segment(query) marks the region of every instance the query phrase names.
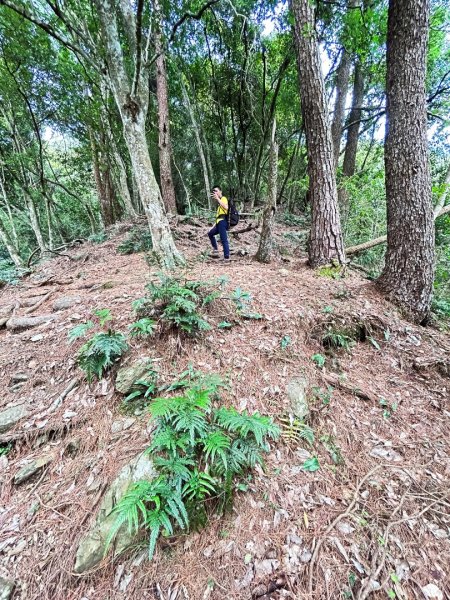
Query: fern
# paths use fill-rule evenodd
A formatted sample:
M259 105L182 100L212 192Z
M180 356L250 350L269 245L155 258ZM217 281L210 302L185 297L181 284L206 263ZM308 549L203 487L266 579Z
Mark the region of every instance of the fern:
M233 409L212 410L212 399L222 382L217 376L205 376L189 367L168 389L183 389L183 395L155 398L148 407L155 425L153 440L147 452L151 454L159 477L152 482L139 482L127 492L114 510L117 517L109 536L110 542L125 523L133 533L142 527L149 531L149 557L153 556L159 535L173 533L177 527L182 529L203 524L207 521L209 506L221 511L231 505L235 485L245 489L241 482L257 464L264 465L263 454L269 450L267 439L277 437L278 429L269 418L258 414L239 413Z
M80 348L77 357L77 361L80 367L85 371L88 381L91 382L94 377L101 378L103 374L113 363L118 358L128 349L125 336L121 333L110 331L107 333L97 333Z
M133 323L129 327L131 337L139 337L150 336L154 334L157 325L155 320L148 318L144 317Z
M289 415L280 419L282 426L282 430L281 434L283 439L288 443L298 443L303 439L311 445L314 443L314 432L310 427L292 415Z
M215 416L217 423L229 431L237 433L244 438L251 434L261 446L265 435L274 439L279 436L279 428L268 417L262 416L257 412L250 416L246 411L240 413L234 408L228 409L223 407L217 411Z
M71 329L68 334L69 344L80 338L85 336L87 332L94 327L94 323L90 320L80 324Z

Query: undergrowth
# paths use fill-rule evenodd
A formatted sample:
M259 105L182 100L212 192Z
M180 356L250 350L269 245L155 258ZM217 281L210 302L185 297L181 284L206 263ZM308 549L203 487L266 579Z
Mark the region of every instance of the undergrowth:
M151 250L153 247L151 234L147 227L134 227L129 233L127 237L117 248L117 252L121 254L127 255L140 252L145 252Z
M150 481L140 481L132 485L112 511L117 517L108 535L107 547L125 523L132 535L143 529L149 532L149 559L153 557L158 537L174 535L179 530L191 531L205 525L209 514L213 512L221 514L232 505L233 495L236 489L243 491L247 489L246 481L256 464L263 465L263 454L269 450L268 440L279 437L279 430L271 419L256 412L251 414L222 406L215 406L220 379L194 379L188 387L183 377L174 384L183 388L183 395L155 398L149 407L154 425L153 441L147 451L152 456L158 476Z
M128 347L125 335L105 325L112 320L111 312L107 309L101 309L94 312L96 318L96 322L90 320L77 326L70 330L69 335L69 341L72 342L81 337L85 337L90 330L97 327L98 331L82 345L77 354L77 362L81 369L85 372L88 382L92 382L95 377L100 379L103 375L114 363L119 358L127 351Z

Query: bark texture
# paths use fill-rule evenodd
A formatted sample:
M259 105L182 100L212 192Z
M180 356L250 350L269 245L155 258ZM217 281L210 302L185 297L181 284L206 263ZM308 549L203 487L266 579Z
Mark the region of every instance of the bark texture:
M155 34L155 51L157 55L156 62L156 76L159 140L158 144L159 154L161 191L166 211L173 214L177 214L176 199L171 167L172 149L170 133L169 106L169 99L165 56L161 31L161 8L158 0L155 0L154 5L157 18Z
M385 157L387 212L387 247L385 267L378 281L381 288L415 321L420 322L426 319L430 308L434 270L434 224L428 156L426 98L425 89L426 64L430 0L390 0L388 16L387 59L387 113Z
M264 263L268 263L272 260L273 246L273 230L274 218L276 210L277 192L278 158L278 146L275 135L276 133L276 125L274 120L270 148L269 168L268 195L266 205L263 212L263 217L260 240L259 247L255 258L260 262Z
M175 245L149 154L145 132L145 123L148 105L148 44L144 39L133 54L134 74L131 81L125 68L125 61L120 41L114 2L110 0L93 0L97 9L105 50L110 86L121 117L125 141L130 155L133 173L137 184L141 201L144 207L152 238L155 255L163 268L171 269L185 261ZM129 31L129 36L137 29L132 27Z
M309 195L311 204L312 220L309 244L309 263L313 268L334 260L343 263L345 258L337 198L337 193L331 132L328 120L328 113L318 45L314 24L314 9L310 0L290 0L294 18L294 35L299 75L299 84L308 155Z

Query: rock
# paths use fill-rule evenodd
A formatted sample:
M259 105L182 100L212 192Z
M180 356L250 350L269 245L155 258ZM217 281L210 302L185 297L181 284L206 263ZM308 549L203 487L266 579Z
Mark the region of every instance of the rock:
M124 420L118 420L113 422L111 428L111 432L112 434L116 434L127 429L128 429L135 423L136 419L132 417L130 417Z
M13 580L7 579L3 577L0 577L0 600L9 600L12 596L13 591L15 587L15 583Z
M272 574L275 570L279 568L280 564L280 561L275 559L266 559L260 560L256 559L254 563L255 575L257 577L264 577Z
M65 296L55 300L52 307L54 311L64 310L70 308L81 301L81 296Z
M307 380L301 377L296 377L289 382L286 389L289 400L289 412L295 416L298 420L304 420L309 414L309 408L306 394L308 385Z
M370 456L381 459L395 462L399 462L403 460L401 455L393 449L387 449L380 446L375 446L370 452Z
M3 317L8 317L13 311L15 307L14 305L6 305L0 307L0 317L5 318Z
M431 583L421 588L421 590L427 600L443 600L444 597L442 592L435 584Z
M6 470L8 466L9 462L7 456L3 455L1 455L0 458L0 473L4 473Z
M30 341L34 342L41 341L44 337L44 335L42 334L38 334L33 336L30 338Z
M37 473L47 465L54 460L54 454L49 454L37 458L27 465L18 471L14 477L14 484L19 485L24 482Z
M14 317L9 319L6 324L7 329L11 330L13 332L17 332L23 330L29 329L47 322L51 321L55 319L55 315L40 315L42 316L26 317Z
M130 392L135 382L145 377L151 367L152 363L151 359L147 358L140 358L128 366L125 366L119 369L117 374L115 386L117 391L125 395Z
M100 506L94 523L86 535L81 539L76 553L75 572L81 574L95 567L102 559L104 555L107 537L116 518L115 514L110 514L112 509L128 489L131 484L143 479L150 480L157 475L152 462L147 455L142 454L123 467L106 492ZM133 539L125 524L119 531L115 539L115 554L119 553L131 543Z
M25 417L30 413L24 404L21 404L8 408L0 413L0 434L6 432L15 426L21 419Z
M259 598L263 596L267 593L268 589L266 585L262 584L258 584L252 591L252 597L255 598Z

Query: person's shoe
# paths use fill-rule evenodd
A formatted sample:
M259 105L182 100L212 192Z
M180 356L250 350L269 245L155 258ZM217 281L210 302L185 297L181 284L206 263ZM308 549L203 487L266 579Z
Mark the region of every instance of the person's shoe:
M210 258L219 258L219 254L218 250L212 250L210 254L209 255Z

